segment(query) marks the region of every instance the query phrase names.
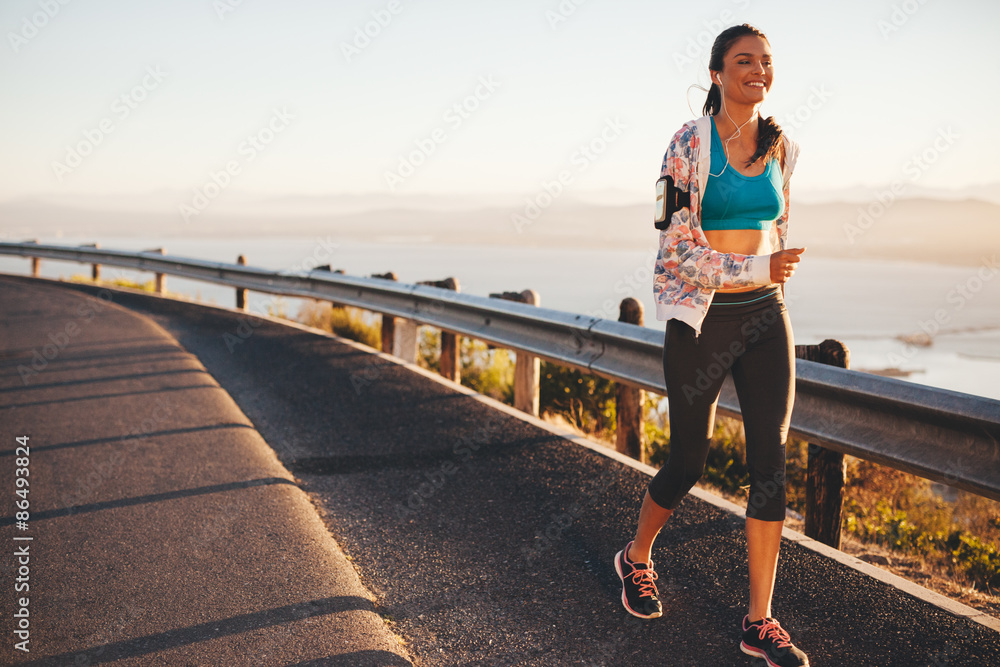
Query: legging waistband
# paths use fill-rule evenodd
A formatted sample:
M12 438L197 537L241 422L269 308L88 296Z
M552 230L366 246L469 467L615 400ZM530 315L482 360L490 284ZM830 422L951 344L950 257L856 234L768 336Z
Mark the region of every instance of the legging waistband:
M725 292L715 291L711 305L739 305L752 303L762 301L771 297L781 297L780 285L758 287L753 290L749 290L738 292Z

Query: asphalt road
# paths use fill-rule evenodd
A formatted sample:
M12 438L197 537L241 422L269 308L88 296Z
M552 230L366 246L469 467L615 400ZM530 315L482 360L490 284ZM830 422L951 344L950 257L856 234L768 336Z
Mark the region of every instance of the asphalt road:
M196 358L151 319L122 306L111 292L89 295L56 285L0 279L0 497L2 636L0 664L91 665L111 662L122 665L411 665L404 647L383 621L349 561L330 536L309 499L245 415ZM27 530L18 529L14 501L29 500ZM27 625L24 637L14 636L15 623ZM27 436L27 450L18 451L18 436Z
M115 291L114 303L145 316L168 333L208 371L203 377L224 389L312 500L335 542L350 556L364 586L374 597L372 610L404 641L414 665L763 665L739 652L739 625L747 605L746 546L741 519L689 495L665 527L652 554L665 610L662 618L644 622L628 615L620 604L620 584L610 561L631 534L648 476L463 395L446 386L335 339L239 313ZM1000 665L1000 634L953 615L788 540L782 542L773 612L815 665ZM202 613L219 615L215 603L234 609L252 602L265 615L274 611L273 600L219 595L217 588ZM219 473L244 464L233 452L208 450ZM402 650L357 648L365 658L395 660ZM96 287L66 286L30 289L96 295ZM298 551L289 550L275 577L300 566ZM88 439L70 422L55 443ZM5 388L17 382L9 353L4 359ZM0 290L34 284L25 279L4 278ZM177 504L173 521L182 526L190 510ZM168 562L159 581L179 581ZM226 554L227 567L240 569L239 553ZM288 518L260 517L288 528ZM23 352L32 348L29 340L15 347ZM51 325L31 324L37 333Z

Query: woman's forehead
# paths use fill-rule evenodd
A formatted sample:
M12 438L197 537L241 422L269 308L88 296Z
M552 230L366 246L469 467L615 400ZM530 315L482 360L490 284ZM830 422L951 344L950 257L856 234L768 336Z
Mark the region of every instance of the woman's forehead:
M770 47L766 39L755 35L746 35L733 42L728 51L727 58L734 58L742 56L771 56Z

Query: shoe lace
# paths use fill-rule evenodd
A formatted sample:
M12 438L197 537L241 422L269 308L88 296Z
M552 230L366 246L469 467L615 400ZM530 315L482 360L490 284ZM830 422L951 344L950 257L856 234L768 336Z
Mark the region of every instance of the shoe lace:
M647 568L634 567L633 572L629 575L632 579L633 583L639 588L639 592L640 597L655 597L657 590L654 581L658 576L653 569Z
M762 641L766 636L772 640L777 647L791 647L790 635L781 627L777 620L773 619L764 619L760 631L759 637Z

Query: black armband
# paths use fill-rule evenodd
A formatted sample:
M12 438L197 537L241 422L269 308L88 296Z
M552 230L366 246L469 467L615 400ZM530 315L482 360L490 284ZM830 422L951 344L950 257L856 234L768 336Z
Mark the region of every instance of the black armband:
M656 183L656 206L654 222L654 228L664 230L668 228L672 214L684 207L690 208L690 193L679 189L675 187L673 178L669 175L659 179Z

